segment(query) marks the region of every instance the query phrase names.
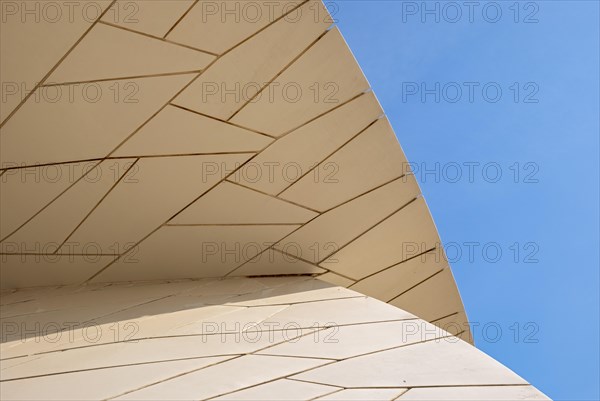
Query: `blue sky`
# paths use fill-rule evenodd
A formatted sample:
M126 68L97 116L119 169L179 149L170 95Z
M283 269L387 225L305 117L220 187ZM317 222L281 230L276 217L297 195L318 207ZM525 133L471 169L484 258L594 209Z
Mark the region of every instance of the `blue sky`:
M465 3L425 2L429 11L439 7L439 15L425 13L423 1L336 1L337 22L382 104L410 161L416 163L419 181L449 255L470 321L480 324L474 330L476 344L556 400L599 400L599 393L599 158L599 10L597 1L584 1L488 2L475 2L471 16Z

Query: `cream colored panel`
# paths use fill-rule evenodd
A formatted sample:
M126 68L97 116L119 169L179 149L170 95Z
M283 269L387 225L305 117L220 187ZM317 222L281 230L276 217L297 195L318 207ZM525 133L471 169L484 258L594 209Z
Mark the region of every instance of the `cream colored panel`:
M77 82L171 73L201 70L214 60L215 56L138 34L104 24L97 24L48 78L48 83Z
M282 305L342 298L362 297L362 295L350 290L311 278L303 277L286 277L292 280L290 283L275 287L274 281L269 285L273 286L262 291L249 294L244 294L228 300L224 305L245 306ZM268 280L272 281L275 277L252 278L255 279Z
M57 374L83 370L109 368L114 366L151 363L177 359L206 358L214 355L250 353L270 345L275 341L275 336L270 340L268 335L260 336L257 340L239 336L236 341L236 336L218 335L165 337L138 339L126 342L122 341L105 344L99 344L95 342L93 347L85 346L90 344L77 339L77 348L68 349L68 352L50 352L30 357L16 366L11 366L2 361L2 380L16 379L31 376ZM103 338L112 336L115 341L127 339L140 327L136 321L112 323L114 328L118 327L122 330L118 334L108 331L110 326L96 326L103 331ZM277 336L277 342L286 341L282 336ZM182 304L186 301L185 297L180 297ZM90 329L89 334L90 338L94 330ZM144 333L138 332L142 337ZM84 329L75 331L78 333Z
M130 0L118 0L106 13L101 20L105 22L118 25L128 29L159 37L163 37L175 24L194 3L194 0L138 0L134 1Z
M318 366L327 362L319 359L274 357L250 355L246 355L239 358L219 364L185 375L131 393L117 399L122 400L157 399L169 399L194 400L210 398L259 384L281 377ZM235 379L232 380L231 372L236 372Z
M313 167L334 152L380 116L383 112L373 93L369 92L279 139L262 152L237 174L233 175L232 179L242 185L276 195L292 184L304 174L309 172ZM321 171L321 176L327 177L327 171ZM308 175L314 178L319 178L315 175L317 171Z
M423 198L418 198L399 211L370 230L322 262L321 266L343 275L357 280L384 269L439 245L439 238L435 227L426 204Z
M83 174L91 170L98 162L82 162L80 163L62 164L50 166L34 167L9 170L0 177L0 239L10 234L77 181Z
M302 178L282 193L281 197L312 208L323 211L342 203L379 185L405 174L408 170L406 159L387 119L380 119L374 124L326 160L319 164L315 169L320 173L316 176L311 173Z
M474 343L471 332L469 323L465 312L458 312L458 313L448 316L442 319L436 320L432 323L440 328L454 335L471 344Z
M90 169L88 173L58 198L15 233L0 244L3 253L53 253L69 235L110 189L134 163L136 159L116 159L104 161ZM93 243L69 249L69 253L83 253Z
M38 89L0 131L0 162L2 166L15 163L29 165L91 159L104 157L170 99L176 93L193 78L194 74L104 82L80 85L65 85ZM53 103L54 96L58 96L58 100Z
M356 298L329 300L292 305L283 311L276 314L260 324L267 328L269 324L273 324L277 327L290 327L290 325L295 325L292 327L318 327L322 328L337 325L354 324L363 322L374 322L388 320L399 320L414 319L415 316L407 312L392 306L367 297Z
M298 249L298 255L307 260L317 263L323 260L342 247L419 195L419 188L413 175L408 175L381 187L339 207L321 215L290 235L275 246L279 249L291 248Z
M272 135L278 136L339 105L368 89L369 85L338 29L334 27L301 57L264 90L269 96L263 96L243 108L231 121Z
M463 305L450 269L446 269L389 302L391 304L404 309L416 315L422 319L430 321L441 318L450 314L463 311ZM439 299L444 299L444 303L440 303ZM430 295L435 293L435 297Z
M278 401L311 400L316 397L336 391L337 387L328 386L285 379L281 379L261 385L232 393L225 396L216 398L215 400L226 401L254 401L258 400L269 401Z
M405 261L364 279L351 286L353 290L368 295L386 302L392 299L430 277L448 266L448 264L441 250L437 249L416 257Z
M275 226L167 226L160 229L97 277L94 281L101 282L139 280L151 280L169 278L221 277L256 255L297 227L293 226L275 225Z
M0 123L4 120L25 97L44 77L81 37L92 24L110 4L110 0L82 0L74 2L52 2L48 5L43 2L32 2L1 0L0 45L2 52L0 64L0 81L3 85L3 97L0 109Z
M298 259L292 256L284 254L274 249L269 249L246 263L238 269L231 273L232 276L250 276L267 275L290 274L315 274L327 272L326 270Z
M214 1L200 0L166 38L170 40L215 53L221 54L274 21L281 16L291 11L303 1L298 0L268 1L261 0L255 1ZM291 21L299 19L299 15L295 12L286 17Z
M322 330L311 335L302 337L293 342L287 342L258 352L258 354L305 357L326 358L339 360L396 347L409 345L447 336L446 332L428 323L416 319L402 321L343 326Z
M81 283L93 275L112 261L115 257L107 256L87 255L83 256L69 255L10 255L2 254L0 258L0 275L2 288L10 288L44 286L54 285L77 284Z
M390 401L395 400L398 396L406 391L406 389L381 389L371 388L369 389L347 389L334 393L330 395L318 398L319 401L362 401L366 400L373 401Z
M319 2L310 1L301 7L297 18L293 19L283 18L231 52L220 58L188 88L175 99L174 103L227 121L244 103L253 99L254 95L272 79L326 30L330 23L315 18L311 8L319 7L315 12L326 13L324 6ZM225 4L239 5L245 2L231 2ZM260 97L269 97L269 94L262 93Z
M169 224L281 224L289 224L304 223L317 215L317 213L283 201L228 182L223 182L209 192L173 219Z
M121 181L73 234L65 244L78 244L95 243L100 250L117 249L122 253L163 224L174 215L249 158L249 154L235 154L237 155L165 157L142 159L133 167L127 181ZM66 251L64 246L61 250Z
M328 272L326 273L318 276L318 279L332 284L344 287L348 287L354 283L355 281L349 279L332 272Z
M414 388L399 398L399 400L414 401L478 401L482 400L491 401L505 401L509 400L513 401L524 400L551 400L539 391L531 386L485 386L481 387L471 386L466 387L444 387Z
M271 138L246 130L203 116L174 107L169 105L150 121L139 131L114 152L114 156L170 155L179 154L235 152L244 152L259 151L272 142Z
M192 371L199 369L205 366L226 360L232 357L207 358L118 367L107 369L92 370L60 375L53 375L27 379L4 382L0 388L1 399L20 400L42 399L47 400L94 400L110 398L134 389L146 386Z
M499 363L470 345L454 337L450 337L439 341L434 340L350 359L309 371L291 377L303 380L312 381L324 384L348 387L393 387L401 384L407 387L422 386L466 385L521 384L527 384L524 380Z

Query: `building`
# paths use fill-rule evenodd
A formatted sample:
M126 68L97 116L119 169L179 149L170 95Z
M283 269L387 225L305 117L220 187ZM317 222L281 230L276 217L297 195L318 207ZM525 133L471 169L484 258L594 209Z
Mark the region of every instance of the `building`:
M430 214L393 131L367 81L321 1L120 1L2 2L1 225L2 336L1 399L386 399L415 400L548 399L524 380L473 346L466 314Z

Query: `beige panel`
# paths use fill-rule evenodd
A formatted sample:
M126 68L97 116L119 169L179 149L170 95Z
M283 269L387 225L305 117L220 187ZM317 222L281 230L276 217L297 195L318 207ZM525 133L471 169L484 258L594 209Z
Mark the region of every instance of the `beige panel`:
M369 92L307 124L279 139L262 152L237 174L232 176L232 180L249 187L275 195L281 192L348 141L375 120L383 113L374 94ZM314 178L315 174L309 174Z
M188 154L200 153L241 152L259 151L272 142L271 138L213 119L169 105L160 112L139 131L116 150L113 156L134 156Z
M396 180L326 213L311 221L276 245L279 250L287 247L301 249L299 256L315 263L320 262L385 218L396 211L419 195L419 188L413 175L409 175Z
M39 89L6 124L0 131L0 162L2 166L12 163L29 165L91 159L104 157L170 99L176 93L193 78L194 74L104 82L82 85L66 85ZM51 102L50 96L56 96L56 92L61 94L56 102Z
M332 284L344 287L348 287L354 283L354 281L344 277L332 272L328 272L326 273L318 276L318 279Z
M97 277L94 281L101 282L139 280L152 280L168 278L222 277L297 227L298 226L273 226L167 226L160 229Z
M390 301L391 304L415 314L422 319L429 321L441 318L450 314L458 312L463 310L463 305L450 269L446 268L441 272L430 278L396 298ZM440 304L439 299L444 299L444 302Z
M317 332L312 335L302 337L293 342L287 342L258 352L257 354L322 358L340 360L396 347L409 345L428 340L445 337L449 334L428 323L416 319L403 321L375 323L367 325L354 325L335 327Z
M215 59L215 56L138 34L104 24L97 24L50 76L46 82L51 83L76 82L141 76L202 70ZM132 49L143 49L143 51L132 51Z
M320 174L309 173L282 193L281 197L318 210L326 210L384 183L401 176L407 172L406 159L387 119L383 118L378 121L338 151L315 168Z
M418 198L399 211L370 230L319 264L325 268L357 280L384 269L439 245L439 237L426 204L423 198Z
M438 340L434 340L350 359L293 376L292 378L345 387L396 387L400 381L407 387L420 386L516 384L527 384L524 380L508 369L482 352L478 352L474 347L454 337Z
M311 400L315 398L338 390L338 387L327 386L316 384L296 381L284 379L280 379L261 385L232 393L225 396L216 398L215 400L226 401L253 401L257 400L270 401L278 401Z
M231 273L232 276L250 276L267 275L290 274L315 274L327 272L326 270L298 259L292 256L285 254L273 249L269 249L246 263L238 269Z
M281 377L318 366L327 362L316 359L275 357L247 355L217 365L139 390L118 398L118 400L161 399L170 399L193 400L210 398L262 383ZM232 380L231 372L236 372L235 380Z
M159 37L163 37L175 24L194 3L194 0L139 0L135 1L129 0L118 0L106 13L101 20L107 23L118 25L124 28L140 32Z
M414 401L478 401L482 400L491 401L498 401L539 400L551 400L539 391L531 386L527 385L525 386L488 386L478 387L474 386L464 387L442 387L420 388L414 388L399 398L399 400Z
M350 290L307 277L285 277L292 281L288 284L276 286L274 281L275 277L252 278L258 280L266 280L270 287L260 291L237 296L228 300L224 305L243 306L286 305L323 300L356 297L362 297L362 295Z
M42 399L49 400L93 400L110 398L131 390L142 387L201 368L205 366L226 360L232 357L215 357L198 359L129 366L78 372L69 374L45 376L21 380L4 382L0 388L1 399L20 400Z
M318 327L322 328L334 325L340 325L382 321L389 320L399 320L414 319L415 316L407 312L392 306L367 297L362 297L358 298L339 299L297 304L292 305L283 311L276 314L260 324L267 328L269 324L273 324L277 327Z
M85 255L86 256L68 255L0 255L0 275L2 288L11 288L74 284L80 284L112 261L115 257L109 256Z
M0 122L4 121L25 96L32 90L80 38L111 2L107 0L82 0L75 2L54 2L49 6L41 2L22 2L3 0L1 5L2 10L0 44L2 55L0 63L0 80L5 86L3 90L6 101L3 99L0 109Z
M278 136L339 105L368 89L369 85L338 29L334 27L272 83L264 91L271 96L263 96L255 102L250 103L234 116L232 121L246 127L252 128L265 133Z
M442 252L436 249L393 266L385 270L359 281L350 287L354 290L381 300L387 302L395 297L420 283L448 266L448 264Z
M317 213L264 194L225 181L213 189L173 219L169 224L292 224L303 223L318 215Z
M458 312L458 313L448 316L442 319L436 320L432 323L442 329L454 335L471 344L474 344L474 338L473 340L468 320L465 312Z
M368 389L345 389L327 396L318 398L319 401L362 401L366 400L373 401L390 401L395 400L398 396L406 391L406 389L381 389L372 388Z
M23 341L18 330L0 345L3 383L0 390L3 398L56 399L106 399L120 394L126 399L203 399L213 397L229 399L284 399L289 395L296 399L308 399L308 395L331 394L322 399L393 399L411 387L406 396L417 387L449 388L448 393L426 389L413 395L419 399L497 399L501 395L544 399L539 392L492 391L492 387L526 387L525 381L478 350L455 337L435 338L446 334L403 310L348 290L329 286L316 279L302 277L234 278L173 282L72 286L52 289L20 290L2 297L2 327L32 327L71 322L91 322L94 329L87 331L78 326L55 337L41 331L29 330L28 340ZM319 300L353 293L357 298ZM315 386L296 388L294 383L305 383L303 379Z
M324 32L331 23L315 19L311 9L317 5L321 8L314 12L327 13L321 2L308 2L299 9L299 17L294 20L283 18L231 52L220 58L188 88L175 99L174 103L227 121L244 104L252 99L257 92L268 83L296 57L300 55L306 48ZM245 4L242 2L234 2L229 4ZM261 94L262 98L269 95Z
M101 199L132 165L136 159L116 159L104 161L90 169L88 173L20 229L0 244L3 253L53 253L77 226L87 214L91 212ZM70 249L68 253L84 253L84 248L76 246Z
M72 185L85 173L91 170L98 162L75 163L10 170L0 177L0 238L4 238L32 217L55 198Z
M118 248L121 254L161 225L249 158L250 154L236 154L234 155L208 156L184 156L141 159L132 169L127 181L121 181L115 188L71 236L64 245L94 243L102 250Z
M197 48L219 54L223 53L256 32L273 22L282 15L291 11L303 1L298 0L268 1L261 0L248 2L242 1L212 1L200 0L166 38L167 39ZM287 18L291 21L298 18L297 13L293 13Z

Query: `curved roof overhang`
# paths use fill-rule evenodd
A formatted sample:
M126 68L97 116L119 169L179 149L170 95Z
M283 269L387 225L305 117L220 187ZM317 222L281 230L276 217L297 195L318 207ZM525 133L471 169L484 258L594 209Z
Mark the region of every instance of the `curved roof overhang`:
M19 18L7 18L2 27L1 81L7 84L2 106L0 138L1 144L1 279L3 288L74 285L90 283L246 276L312 275L388 302L436 324L468 321L430 212L393 131L358 64L320 1L288 1L252 21L213 18L197 24L203 2L138 2L138 22L115 17L119 2L93 2L103 14L93 20L76 11L73 21L25 23Z

